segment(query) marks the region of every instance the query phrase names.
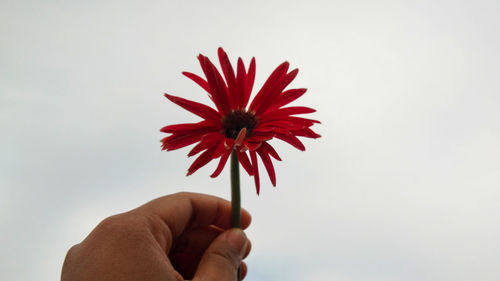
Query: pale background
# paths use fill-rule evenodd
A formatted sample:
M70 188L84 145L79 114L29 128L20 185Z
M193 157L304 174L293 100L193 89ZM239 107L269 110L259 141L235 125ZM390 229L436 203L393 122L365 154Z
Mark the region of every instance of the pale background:
M307 152L300 152L279 141L272 142L284 160L276 165L279 187L273 188L264 174L261 196L256 196L252 178L242 175L243 205L253 214L253 223L247 234L254 241L247 280L426 281L500 280L500 54L500 2L494 1L66 1L0 1L0 280L58 280L65 253L70 246L81 241L102 218L133 208L154 198L182 190L208 193L229 198L228 168L216 179L209 179L216 162L189 177L184 176L192 160L185 157L189 149L160 153L161 126L199 119L164 99L163 92L209 103L203 90L180 74L183 70L202 74L195 56L200 52L215 59L217 47L223 46L234 63L239 55L248 63L253 55L257 60L257 88L276 66L286 59L301 71L291 87L306 87L310 90L297 104L314 107L319 111L310 116L323 122L314 129L324 137L305 141Z

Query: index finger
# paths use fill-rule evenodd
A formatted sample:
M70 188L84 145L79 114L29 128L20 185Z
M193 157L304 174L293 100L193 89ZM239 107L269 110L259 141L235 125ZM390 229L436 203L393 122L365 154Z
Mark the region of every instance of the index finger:
M165 222L172 232L173 236L176 237L183 233L187 228L198 227L213 225L223 229L227 229L231 228L231 202L218 197L204 194L183 192L158 198L138 208L157 215ZM241 223L242 229L246 229L250 225L251 217L247 210L241 209Z

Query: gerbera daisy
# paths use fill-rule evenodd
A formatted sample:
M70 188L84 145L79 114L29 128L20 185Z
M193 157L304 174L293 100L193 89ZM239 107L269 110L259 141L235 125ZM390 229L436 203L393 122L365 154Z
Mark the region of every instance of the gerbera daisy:
M236 151L238 160L249 175L254 176L257 194L260 190L260 184L257 154L261 159L272 183L276 187L276 177L271 157L281 162L279 155L269 143L271 139L276 138L288 143L300 150L304 151L305 147L297 137L317 138L321 136L309 128L320 121L294 116L300 114L312 113L316 110L307 107L295 106L284 107L301 96L306 92L305 88L284 90L298 74L298 68L288 72L289 63L285 62L278 66L272 73L248 106L254 82L256 66L254 57L251 61L247 71L241 58L238 59L236 75L224 49L218 48L218 55L224 79L217 69L208 58L200 54L198 58L206 79L189 72L182 73L195 82L205 90L215 105L215 109L206 105L175 96L164 94L170 101L197 115L204 120L197 123L176 124L163 127L160 132L172 134L162 139L162 150L173 150L197 143L187 155L192 156L201 153L188 169L188 176L214 159L220 158L218 165L211 177L217 177L222 171L233 149Z

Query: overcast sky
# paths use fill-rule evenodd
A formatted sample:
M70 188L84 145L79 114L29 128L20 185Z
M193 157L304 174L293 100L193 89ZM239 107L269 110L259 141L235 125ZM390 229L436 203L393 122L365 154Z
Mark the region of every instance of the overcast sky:
M228 168L216 179L208 178L217 163L212 163L188 178L184 176L192 160L187 158L188 148L172 152L160 152L161 126L199 119L164 99L164 92L209 104L205 92L181 74L182 70L202 74L196 58L200 52L215 60L218 46L223 46L234 63L240 55L247 64L254 55L257 62L257 89L277 65L286 60L301 71L291 87L309 89L296 103L319 110L310 116L323 122L315 128L322 138L304 141L308 151L302 153L279 141L272 142L284 161L276 164L277 188L273 188L265 175L260 196L256 195L252 178L242 174L243 204L254 216L248 235L253 243L247 280L424 281L500 281L500 219L500 2L496 1L178 1L1 1L0 8L0 269L2 280L58 280L66 250L82 240L102 218L134 208L159 196L179 191L203 192L229 198Z

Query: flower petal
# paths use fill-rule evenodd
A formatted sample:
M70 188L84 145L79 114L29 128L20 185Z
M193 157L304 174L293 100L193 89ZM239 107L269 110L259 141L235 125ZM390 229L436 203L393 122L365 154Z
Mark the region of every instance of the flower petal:
M211 97L211 95L209 87L208 82L199 76L195 74L188 72L182 72L182 74L189 78L199 85L200 86L206 91L208 92Z
M232 150L228 150L228 151L224 153L220 159L220 160L216 169L212 174L210 177L214 178L218 176L222 171L225 166L226 163L230 155Z
M302 88L300 89L291 89L284 92L280 94L278 98L272 106L274 108L279 108L292 102L302 96L307 90L308 89Z
M221 116L214 109L203 104L192 101L171 95L165 94L166 97L171 101L187 110L220 127L221 125Z
M225 137L227 138L225 138L223 143L225 148L228 149L233 149L235 143L233 139L229 138Z
M213 126L214 125L204 119L203 121L196 123L190 123L176 124L163 127L163 128L159 130L164 133L183 134L187 134L204 133L208 131L215 130L217 130L217 127Z
M267 153L277 160L280 161L282 160L279 156L278 154L272 146L266 142L262 142L262 145L260 149L261 150L265 151Z
M244 98L242 108L246 108L247 105L249 101L253 87L255 78L256 66L255 58L252 58L249 67L245 80L245 85Z
M289 130L298 130L302 129L307 126L300 123L295 123L290 121L284 120L272 120L274 121L267 122L264 124L253 130L255 131L252 132L261 132L272 131L272 129L277 128L283 128Z
M300 140L296 137L292 135L289 135L277 134L275 137L288 143L300 150L303 151L305 151L305 147Z
M175 134L170 136L166 137L161 140L162 144L162 150L166 150L169 151L181 148L192 144L197 142L201 139L201 135L179 135Z
M266 81L253 100L250 105L249 108L250 111L256 111L260 106L266 97L266 96L271 88L281 79L285 76L289 66L289 62L284 62L275 69Z
M216 68L211 62L208 58L200 54L198 57L203 71L207 79L208 84L210 89L210 93L212 93L212 98L214 103L218 109L220 113L227 114L230 110L230 106L228 100L227 88L222 77L219 72Z
M252 137L247 138L247 141L250 142L259 142L272 139L275 135L275 133L273 132L255 132L250 136Z
M275 127L273 130L273 131L275 134L290 135L291 133L291 131L290 130L278 127Z
M253 169L249 159L246 153L246 152L238 150L237 149L237 153L238 159L242 166L251 177L253 174Z
M248 148L249 151L254 151L260 147L261 143L262 142L250 142L246 140L243 143L243 145L247 148Z
M237 67L237 73L236 82L238 90L237 102L237 106L236 109L243 109L246 107L246 103L244 102L246 95L246 82L247 76L246 72L245 67L241 58L238 58Z
M199 143L195 146L192 149L188 154L188 157L191 157L213 145L216 143L221 143L221 142L224 138L224 136L219 133L211 133L203 135Z
M272 132L272 131L274 127L275 126L267 126L267 123L266 126L259 126L253 130L253 133L260 132Z
M250 151L250 156L252 163L254 178L255 183L256 187L257 194L261 193L260 192L260 183L258 167L257 159L255 151Z
M306 137L315 139L320 137L322 136L316 133L312 130L309 128L302 128L304 129L293 131L292 133L293 135L298 136Z
M315 112L316 110L306 107L299 106L295 107L290 107L282 108L269 112L264 113L263 115L259 117L259 122L263 123L267 122L271 120L279 120L290 115L302 114L306 114Z
M322 123L316 120L299 117L293 116L289 116L282 119L281 120L289 121L294 123L297 124L301 124L305 126L305 127L309 127L315 124L315 123L319 124Z
M268 173L270 179L273 186L276 186L276 176L274 168L271 160L269 156L266 152L261 149L258 149L257 152L261 158L264 165Z
M213 145L213 146L209 148L200 155L192 164L189 168L188 170L187 177L195 172L200 168L204 166L208 163L213 159L213 155L218 145Z
M278 99L280 95L287 86L291 83L298 73L298 69L294 69L294 70L287 74L274 85L269 89L262 102L255 110L257 115L259 115L269 110L274 102Z
M238 106L239 96L241 95L237 87L236 82L234 71L227 55L225 51L221 47L218 50L219 61L229 90L228 95L228 99L230 108L234 109Z
M228 151L232 151L232 147L228 148L226 148L226 144L225 146L224 142L220 142L215 151L214 150L213 159L218 158L220 157Z

